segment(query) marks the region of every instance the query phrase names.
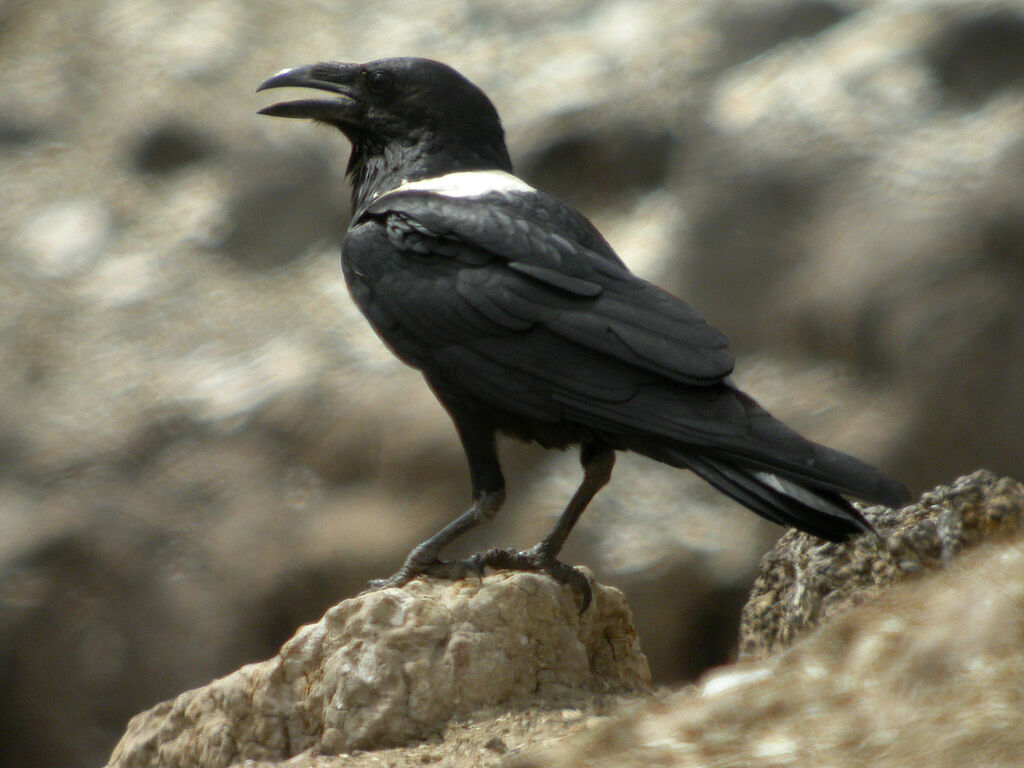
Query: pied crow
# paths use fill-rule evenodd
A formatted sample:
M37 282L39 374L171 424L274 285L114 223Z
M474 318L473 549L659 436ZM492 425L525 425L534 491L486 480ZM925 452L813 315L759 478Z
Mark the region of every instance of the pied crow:
M352 296L382 340L401 360L419 370L453 421L468 460L473 496L470 508L413 550L395 575L372 586L399 586L422 574L456 578L487 566L543 571L579 590L584 610L591 596L584 576L556 558L579 515L610 478L616 451L629 450L695 473L760 516L837 542L872 526L844 495L897 507L909 497L905 487L861 461L807 440L775 419L729 380L734 365L725 337L684 301L632 274L595 227L581 213L514 176L497 110L480 89L448 65L422 58L392 58L361 64L328 62L287 69L267 79L258 89L297 87L329 92L330 97L281 102L260 110L264 115L309 119L337 127L353 145L347 170L353 186L353 214L342 248L342 270ZM556 449L578 444L584 479L550 533L536 546L523 552L493 549L463 561L440 560L443 547L498 512L506 493L495 445L497 432Z

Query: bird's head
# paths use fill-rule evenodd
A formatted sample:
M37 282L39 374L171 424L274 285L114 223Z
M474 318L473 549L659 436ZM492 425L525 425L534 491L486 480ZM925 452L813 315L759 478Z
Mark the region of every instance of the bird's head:
M283 70L262 83L257 90L287 87L310 88L332 93L329 98L288 101L266 106L259 113L272 116L309 119L338 127L354 145L349 167L356 186L379 186L461 170L512 170L498 113L484 92L451 67L425 58L390 58L359 64L327 62Z

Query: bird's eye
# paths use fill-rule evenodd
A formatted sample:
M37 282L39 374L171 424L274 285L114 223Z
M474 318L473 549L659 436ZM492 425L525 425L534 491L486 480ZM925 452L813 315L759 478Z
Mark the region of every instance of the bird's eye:
M367 86L372 93L379 95L387 93L391 88L393 84L393 75L389 72L381 70L376 70L368 73L366 77Z

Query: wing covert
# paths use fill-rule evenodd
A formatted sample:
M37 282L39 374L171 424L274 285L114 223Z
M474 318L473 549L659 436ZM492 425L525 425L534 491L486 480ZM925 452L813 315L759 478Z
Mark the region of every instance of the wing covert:
M379 278L376 290L388 296L389 314L413 347L430 350L433 357L469 372L474 358L482 371L498 371L490 379L497 383L503 363L508 369L524 367L539 380L564 381L589 378L591 397L608 402L635 394L637 382L665 378L679 383L698 386L716 383L731 373L733 361L725 338L686 303L629 272L592 225L573 210L549 198L525 201L504 196L454 199L419 191L382 196L355 222L349 237L362 228L373 227L402 264ZM538 347L537 336L545 331L544 355L526 365L524 349ZM579 355L616 363L606 370L595 362L588 377ZM365 259L377 259L385 244L378 242ZM618 376L617 382L597 382L594 376ZM574 390L572 398L587 397L587 392ZM353 257L346 242L346 258Z

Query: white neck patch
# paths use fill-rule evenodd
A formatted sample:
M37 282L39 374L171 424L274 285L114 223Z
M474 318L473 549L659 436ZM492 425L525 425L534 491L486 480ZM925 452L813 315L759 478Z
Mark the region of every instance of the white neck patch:
M442 176L414 181L403 181L398 187L385 194L392 194L409 191L424 191L448 197L461 198L470 198L479 197L492 193L530 193L536 191L533 187L511 174L500 170L464 171L450 173Z

